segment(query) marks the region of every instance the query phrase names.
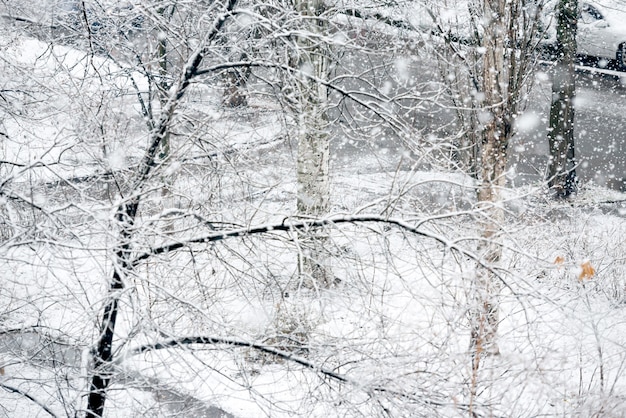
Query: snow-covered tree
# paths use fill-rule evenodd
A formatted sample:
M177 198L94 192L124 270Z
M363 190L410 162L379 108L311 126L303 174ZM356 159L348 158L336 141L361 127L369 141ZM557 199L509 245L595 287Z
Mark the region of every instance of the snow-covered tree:
M481 238L477 248L485 264L477 267L471 301L472 340L471 345L478 354L486 352L497 353L498 299L501 284L497 272L502 252L500 238L504 223L503 192L506 186L506 173L510 151L508 146L515 132L514 126L515 120L524 108L533 81L532 72L538 58L538 49L543 35L541 31L543 2L521 0L510 2L502 0L467 1L465 12L459 7L439 4L435 7L451 7L462 15L455 20L443 13L441 18L431 11L435 24L435 34L443 39L445 49L442 56L453 60L453 66L443 65L443 75L451 90L451 99L457 110L462 129L459 156L468 155L459 161L478 181L477 206Z
M13 19L3 28L0 77L6 148L0 169L0 201L9 221L0 248L0 414L76 416L406 416L486 416L591 415L610 406L619 412L624 356L621 305L624 244L618 238L626 228L620 220L581 207L548 207L530 188L502 190L502 158L528 88L533 53L539 34L521 23L535 16L537 3L473 4L474 42L423 26L418 2L306 3L142 0L127 2L77 1L76 22L41 33L29 22ZM475 170L459 162L462 128L470 129L477 140ZM311 280L316 262L328 268L333 283ZM473 117L474 126L449 122L456 111ZM325 153L299 148L310 140ZM231 81L242 76L236 95ZM230 102L239 92L245 100Z
M328 92L326 84L329 77L330 57L329 46L325 39L328 26L325 15L326 7L322 0L303 0L295 2L295 8L301 16L304 27L308 33L298 37L295 61L297 66L296 71L301 72L293 93L295 102L294 111L297 124L298 147L297 166L297 207L299 214L305 217L319 218L328 215L330 208L330 181L329 174L330 152L330 134L326 113L328 109ZM303 281L306 286L317 286L328 287L333 281L332 273L324 260L325 248L328 244L320 231L311 231L302 236L303 248L299 263Z

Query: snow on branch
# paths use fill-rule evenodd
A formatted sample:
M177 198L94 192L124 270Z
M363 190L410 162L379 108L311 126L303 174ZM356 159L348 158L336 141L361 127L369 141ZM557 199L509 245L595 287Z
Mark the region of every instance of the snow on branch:
M353 17L364 20L375 20L384 24L397 28L405 30L414 31L418 31L409 21L405 20L395 19L385 15L381 13L372 13L374 14L362 13L360 9L346 8L348 9L341 10L340 13Z
M381 119L397 130L402 130L402 125L395 116L390 113L383 110L383 108L374 104L380 101L391 101L383 95L378 96L364 91L350 91L343 88L331 81L319 78L314 75L300 69L292 67L288 65L265 61L256 60L254 61L244 61L225 63L220 64L197 71L196 75L202 75L239 67L248 68L259 67L270 68L297 73L298 77L302 77L319 84L334 91L343 97L347 98L366 109L371 111ZM370 98L369 102L366 98Z
M220 15L215 21L211 30L205 37L204 46L195 51L189 59L183 70L179 80L172 90L169 98L163 109L161 116L152 136L150 145L144 156L143 163L135 184L135 189L138 189L145 181L156 164L155 160L158 150L170 127L172 118L181 98L183 97L193 78L199 75L199 68L207 52L207 48L206 43L212 41L217 37L225 23L232 14L238 0L228 0L225 12Z
M9 392L15 393L20 395L28 399L37 405L41 408L51 416L57 418L55 417L59 417L49 408L42 402L41 402L36 399L31 395L25 392L18 388L13 387L2 383L0 383L0 388L1 388Z
M273 347L231 338L204 336L188 336L186 337L174 338L150 344L145 344L131 350L117 359L116 363L119 364L129 357L152 351L173 348L179 348L192 345L225 345L233 347L240 347L251 348L278 357L283 360L293 362L333 380L356 387L371 395L375 393L382 393L431 406L448 406L443 402L419 398L417 395L408 393L401 392L378 385L368 387L359 382L344 375L325 368L306 359L298 356L286 351L279 350ZM456 406L460 406L467 409L469 406L456 404Z
M272 224L268 224L245 228L234 229L229 231L221 231L199 237L191 238L175 242L158 247L153 248L149 251L139 255L133 260L132 264L136 265L140 262L154 256L168 253L193 244L207 243L221 241L229 238L247 236L276 232L289 232L299 230L306 230L318 227L349 223L382 223L396 226L417 235L433 239L448 248L454 249L464 253L466 251L460 248L453 243L441 236L427 232L419 230L411 224L401 219L389 218L378 215L367 215L336 216L322 219L291 221L287 218L280 223Z
M409 233L426 238L431 239L440 244L447 250L452 250L474 261L481 267L494 274L502 283L506 287L515 294L514 290L510 286L496 270L495 267L486 262L478 255L458 245L458 240L450 240L443 236L419 229L424 222L420 222L416 225L401 219L372 214L365 214L361 215L344 215L318 219L293 221L286 217L281 223L268 224L245 228L240 228L227 231L221 231L197 237L188 238L153 248L146 252L140 254L131 261L130 265L136 266L141 262L155 256L169 253L194 244L201 244L221 241L232 238L277 232L290 232L300 230L308 230L314 228L342 224L379 223L394 226Z

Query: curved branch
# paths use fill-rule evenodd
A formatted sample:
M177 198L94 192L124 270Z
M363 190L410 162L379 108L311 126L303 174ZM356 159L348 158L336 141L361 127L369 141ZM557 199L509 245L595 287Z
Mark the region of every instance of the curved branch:
M286 219L281 223L260 225L253 227L235 229L228 231L222 231L202 236L174 242L157 247L135 257L131 264L135 266L142 261L154 256L168 253L193 244L207 243L221 241L230 238L277 232L288 232L296 230L304 230L319 227L347 223L383 223L393 225L412 233L420 236L433 239L448 248L452 248L466 255L470 256L469 252L461 248L457 248L453 243L441 236L419 230L413 225L401 219L392 218L388 218L378 215L365 214L365 215L338 216L321 219L296 221L290 222Z
M370 93L358 91L354 92L344 89L330 81L319 78L314 75L287 65L278 63L255 60L256 61L243 61L219 64L197 71L196 75L202 75L224 70L238 67L251 68L255 67L270 68L296 73L298 77L302 77L319 84L334 91L343 97L351 100L366 109L371 111L381 119L398 131L402 131L403 127L402 124L394 119L393 115L384 113L381 109L373 105L371 101L357 97L357 94L361 96L372 96ZM373 96L372 99L379 100L379 97Z
M308 360L288 352L276 349L272 347L250 342L229 338L205 336L187 336L189 337L174 338L163 341L150 344L145 344L139 347L132 349L126 354L121 356L115 363L118 364L127 358L151 351L173 348L178 348L191 345L228 345L234 347L240 347L251 348L265 353L274 355L286 361L291 361L331 379L343 383L359 388L368 394L379 393L383 393L420 403L427 405L440 407L449 405L443 402L423 399L418 398L415 394L404 393L381 386L376 386L366 387L361 383L346 376L320 366ZM461 407L466 408L468 406L456 404Z
M277 356L283 360L292 361L305 367L320 373L325 376L329 377L341 382L348 383L350 382L348 378L342 375L327 369L322 368L303 358L286 351L279 350L271 347L255 343L227 338L204 336L193 336L189 337L174 338L164 341L150 344L146 344L131 350L128 354L121 356L118 363L130 356L135 356L146 352L164 349L182 347L182 346L198 344L205 345L216 345L221 344L236 347L240 347L253 348L260 351Z
M278 232L288 232L298 230L305 230L320 227L348 223L354 224L361 223L380 223L397 227L412 234L433 240L448 249L452 250L474 261L481 267L494 274L513 294L517 294L497 271L495 267L484 261L476 254L457 245L460 240L449 240L442 236L419 229L423 222L418 223L417 226L402 219L385 217L380 215L365 214L361 215L335 216L322 219L291 221L290 223L287 218L280 223L263 225L217 232L198 237L181 240L150 249L134 258L128 265L135 267L141 262L157 255L166 254L191 245L215 242L231 238Z
M41 408L51 416L57 418L58 416L50 409L43 403L39 401L32 396L18 388L13 387L2 383L0 383L0 387L5 390L9 392L16 393L28 399L37 405Z
M151 136L150 145L145 153L141 167L136 179L133 189L139 189L143 184L156 164L155 158L158 150L170 127L173 117L181 98L184 96L193 78L199 75L199 68L202 63L207 52L206 46L199 49L189 58L177 83L173 88L169 98L164 105L158 122ZM224 13L219 16L214 23L212 29L205 37L205 43L213 41L217 37L228 18L231 17L238 0L227 0Z

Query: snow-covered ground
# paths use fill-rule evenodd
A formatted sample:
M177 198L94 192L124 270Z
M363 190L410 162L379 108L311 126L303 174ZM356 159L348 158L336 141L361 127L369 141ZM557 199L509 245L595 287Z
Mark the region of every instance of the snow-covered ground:
M500 302L500 355L485 358L477 374L471 367L467 297L477 266L472 256L478 236L474 181L459 173L382 168L376 155L362 154L352 162L347 155L334 161L332 214L379 214L417 226L426 236L393 225L374 222L328 226L328 261L337 280L331 289L298 289L297 259L302 248L294 231L236 237L148 258L137 264L124 286L114 351L115 365L106 416L219 416L224 410L238 418L306 416L467 416L470 409L480 416L625 416L626 314L626 223L623 218L625 194L588 186L573 202L554 203L545 197L541 184L512 188L505 194L504 256L499 271L503 286ZM5 121L4 159L17 163L1 172L10 195L34 200L44 210L24 215L23 205L7 198L2 201L18 226L0 247L0 367L0 414L7 416L48 416L72 416L85 406L90 353L99 334L101 309L111 275L116 232L112 225L125 173L133 171L149 137L134 88L145 98L147 81L134 72L102 58L24 38L14 38L0 53L7 71L21 70L19 82L44 93ZM137 255L159 245L211 233L218 229L284 222L295 214L295 154L287 120L277 104L256 96L245 110L222 109L217 93L201 83L193 86L174 131L172 163L147 194L134 230L133 248ZM176 345L135 353L141 345L194 336L214 337L213 343ZM205 407L200 413L170 407L176 399ZM298 362L260 351L252 344L291 353ZM119 183L89 177L109 170L119 174Z

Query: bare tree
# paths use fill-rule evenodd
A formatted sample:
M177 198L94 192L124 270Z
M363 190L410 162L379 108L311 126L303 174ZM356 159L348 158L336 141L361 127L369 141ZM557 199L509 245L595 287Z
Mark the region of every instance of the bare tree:
M505 221L505 210L503 206L503 192L506 188L509 156L511 152L508 145L515 133L515 120L525 108L528 93L533 86L533 70L538 58L542 36L543 2L521 0L517 1L482 0L468 2L464 12L457 6L445 3L463 17L450 22L447 14L431 13L434 24L434 34L443 41L443 49L439 60L443 77L448 87L461 129L457 136L459 166L477 178L477 213L480 238L477 245L477 250L488 269L478 265L469 291L470 349L473 354L472 367L474 373L472 380L477 379L481 360L487 354L498 354L499 300L504 279L499 273L503 255L502 243Z
M132 181L131 189L134 196L123 202L118 208L115 216L119 232L118 242L114 250L114 269L108 292L108 299L104 305L99 339L93 357L92 374L89 391L86 417L103 417L107 394L106 392L111 380L109 367L112 359L113 340L117 323L120 293L124 288L124 284L133 270L131 258L133 243L133 229L146 184L158 162L158 154L169 135L174 114L189 85L197 73L206 53L207 45L201 45L191 57L183 69L162 110L158 123L151 134L150 142L136 176ZM225 14L218 17L213 26L207 34L205 42L209 43L215 40L221 29L235 7L237 0L231 0L225 7Z
M621 338L610 343L603 333L607 326L620 327L618 306L580 321L575 309L595 310L601 300L571 300L568 296L605 297L585 266L584 283L567 278L577 261L554 266L552 251L565 251L568 259L591 257L595 267L601 249L587 232L573 240L581 225L558 221L572 232L560 243L534 200L527 205L532 223L507 215L502 191L507 145L528 84L536 33L519 22L536 14L493 3L475 9L476 43L426 35L396 16L410 15L412 5L361 5L346 10L307 3L297 10L289 3L176 2L175 14L162 14L173 2L136 1L133 8L116 9L105 1L85 2L86 21L102 24L76 28L72 48L61 38L44 42L21 35L1 50L4 88L20 86L26 94L11 92L15 113L4 120L11 145L2 165L0 202L29 222L12 222L8 238L0 242L0 271L7 272L0 298L0 364L5 373L0 382L0 411L15 404L56 416L163 415L239 415L238 411L257 416L508 416L581 413L622 400L609 392L611 378L621 387L621 365L610 369L607 361L624 362ZM455 172L454 145L430 112L432 108L471 115L482 154L478 184L469 176ZM433 78L432 51L451 50L458 84L465 81L470 103L455 109L443 97L444 85ZM224 103L224 79L237 70L246 74L246 105L231 107ZM621 242L602 258L611 276L622 277ZM571 327L594 333L591 347L568 336ZM332 190L328 190L328 143L333 140L335 176ZM332 268L332 282L315 280L316 264ZM166 184L177 204L164 204L161 191ZM293 289L305 277L315 289ZM159 155L168 136L171 140L167 157ZM499 348L510 356L484 358ZM556 322L565 330L553 341ZM298 182L309 190L299 194Z
M482 17L486 20L481 45L484 50L482 68L483 116L484 125L482 133L480 179L478 194L479 209L483 211L481 225L483 240L479 246L479 250L488 264L496 266L501 257L501 249L496 240L504 222L504 210L499 204L506 181L507 145L511 136L514 107L506 106L507 103L517 105L516 101L510 101L508 86L510 78L505 59L508 40L503 34L511 34L511 22L515 21L514 7L509 8L505 1L493 0L485 0ZM472 346L476 351L478 357L482 352L497 353L498 349L495 341L499 319L497 298L500 291L499 279L490 272L478 270L471 308L476 310L472 315Z

